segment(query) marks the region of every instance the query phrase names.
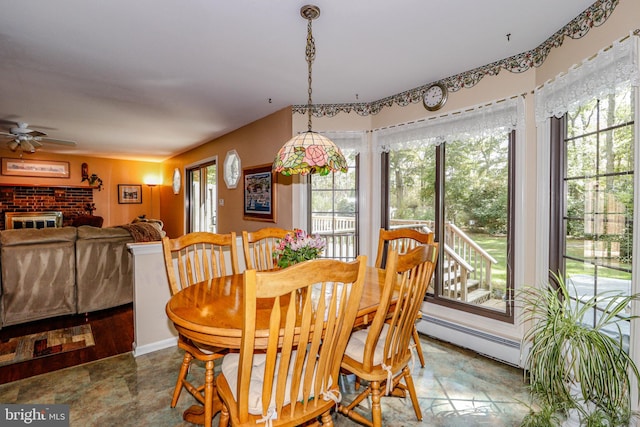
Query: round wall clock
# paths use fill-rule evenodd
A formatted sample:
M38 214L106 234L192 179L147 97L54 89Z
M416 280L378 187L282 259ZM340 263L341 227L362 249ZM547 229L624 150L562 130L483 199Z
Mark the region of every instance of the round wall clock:
M423 94L423 103L425 108L430 111L434 111L438 110L443 107L446 102L448 94L446 86L440 83L435 83L428 87L426 91Z
M172 185L174 195L175 194L179 194L181 186L181 174L179 168L174 169Z
M228 189L236 188L240 179L241 164L240 159L236 151L237 150L229 150L226 155L223 168L224 170L224 180Z

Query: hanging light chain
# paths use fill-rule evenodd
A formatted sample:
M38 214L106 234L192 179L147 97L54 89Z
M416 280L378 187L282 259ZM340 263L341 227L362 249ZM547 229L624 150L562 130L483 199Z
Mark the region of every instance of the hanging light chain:
M306 49L306 58L308 66L308 103L307 107L308 119L308 131L295 136L286 142L278 152L272 166L272 170L287 176L294 175L318 174L323 175L336 171L347 172L348 168L346 160L339 147L328 138L312 132L313 103L312 98L312 63L315 58L316 51L312 31L312 21L320 16L320 9L313 5L305 5L300 10L301 16L308 21L308 27Z
M308 31L306 49L306 58L308 66L308 104L307 108L308 118L308 131L311 132L312 130L312 64L315 58L315 44L312 33L312 22L313 18L309 17L308 20Z

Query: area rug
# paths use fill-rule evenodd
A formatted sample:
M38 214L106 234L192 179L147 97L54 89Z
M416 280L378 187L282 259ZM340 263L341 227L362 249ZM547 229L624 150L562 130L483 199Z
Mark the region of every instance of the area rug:
M96 345L95 344L90 324L85 324L79 326L55 330L12 338L5 342L0 342L0 366L8 365L33 359L62 353L89 347Z

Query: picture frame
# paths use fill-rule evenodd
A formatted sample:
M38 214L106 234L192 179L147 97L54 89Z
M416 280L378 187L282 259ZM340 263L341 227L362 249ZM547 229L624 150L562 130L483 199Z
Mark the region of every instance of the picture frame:
M272 164L243 168L244 210L243 218L246 220L272 222L276 222L276 206L275 202L276 188L276 175L272 170Z
M142 185L132 184L118 184L118 204L142 204Z
M2 175L15 176L36 177L59 178L70 178L69 166L69 162L65 161L35 160L22 158L2 158L1 167L1 171Z

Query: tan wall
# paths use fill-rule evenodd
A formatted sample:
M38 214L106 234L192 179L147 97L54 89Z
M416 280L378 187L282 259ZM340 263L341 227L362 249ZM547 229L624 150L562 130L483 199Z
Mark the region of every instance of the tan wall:
M540 85L562 73L566 73L571 66L582 63L585 59L589 58L600 50L609 46L613 41L621 39L635 30L640 29L640 2L636 0L621 0L611 16L602 26L591 28L588 34L583 38L574 40L566 37L563 45L559 48L552 50L548 58L536 71L536 84Z
M224 206L218 205L218 232L225 233L232 231L239 233L243 230L255 230L267 226L276 226L289 229L292 225L291 192L291 178L278 175L276 187L276 223L267 222L249 221L243 219L243 191L241 183L234 189L227 189L223 179L222 168L227 151L235 148L240 158L242 168L271 164L278 150L292 135L292 115L291 108L287 108L249 124L239 129L187 152L174 157L163 163L163 180L166 185L162 187L162 218L165 223L165 229L170 237L175 237L185 233L184 203L185 190L184 183L184 167L195 164L205 159L217 157L218 171L218 199L224 199ZM179 195L174 195L171 188L172 175L175 168L182 170L183 184Z
M87 182L81 182L81 165L86 162L89 167L89 174L95 173L103 180L104 186L101 191L94 190L94 200L96 208L95 215L104 217L104 227L113 226L131 222L136 217L143 214L149 217L160 217L159 196L155 188L154 191L153 204L150 198L150 188L143 183L159 180L163 168L160 163L118 160L91 157L63 155L39 151L33 154L24 155L24 159L65 161L69 163L70 178L66 179L58 178L41 178L10 176L0 175L0 185L12 184L27 185L76 186L86 186ZM142 204L118 204L118 184L142 184ZM19 158L18 154L7 149L0 149L0 157Z

